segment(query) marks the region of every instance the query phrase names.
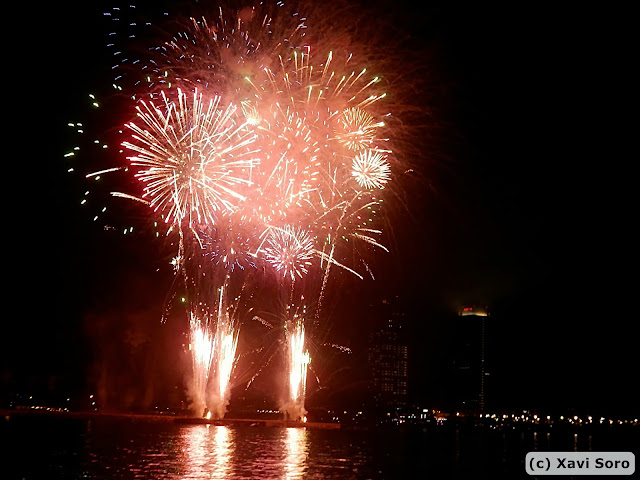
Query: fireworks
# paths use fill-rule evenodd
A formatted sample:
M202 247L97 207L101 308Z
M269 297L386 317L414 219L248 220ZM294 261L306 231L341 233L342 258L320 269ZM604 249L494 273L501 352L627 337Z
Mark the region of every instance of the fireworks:
M384 122L376 122L370 114L359 108L346 108L339 117L338 124L336 131L336 139L350 150L357 151L370 147L373 143L376 137L376 129L384 126Z
M211 397L211 408L215 413L217 418L223 418L230 395L229 385L232 372L236 362L236 351L238 336L238 332L235 326L234 317L230 312L228 307L224 308L225 300L224 294L225 288L224 286L220 288L215 341L216 349L216 363L217 385Z
M383 155L377 151L367 150L359 153L354 157L352 167L352 174L360 186L367 189L377 188L381 189L389 179L389 172L390 168Z
M220 330L216 339L219 344L218 370L219 380L219 384L218 393L223 402L227 399L229 382L231 375L233 366L235 362L235 353L237 345L237 334L225 324Z
M196 232L201 241L198 246L205 258L205 262L214 267L219 267L232 274L236 269L243 270L256 267L255 254L251 253L254 248L253 236L255 232L255 228L249 221L234 220L224 215L214 227L205 225Z
M223 317L219 317L215 340L216 352L217 387L211 397L211 408L215 413L217 419L223 417L230 398L230 391L229 386L231 377L236 361L236 351L238 336L238 331L234 327L232 320L227 313Z
M281 229L273 228L269 236L268 244L264 249L264 255L267 261L271 263L278 272L281 272L284 277L288 277L294 281L296 276L301 277L307 273L314 253L313 241L308 233L300 229L294 230L294 227L288 225Z
M192 18L177 31L147 48L140 58L131 59L116 51L114 88L127 91L136 117L124 125L126 163L88 174L89 179L112 172L126 172L139 186L139 192L111 192L115 196L143 203L155 224L166 224L166 234L179 236L172 266L190 292L190 347L193 363L193 391L198 408L213 401L217 416L221 416L229 399L229 385L236 359L238 329L222 292L233 284L249 290L252 284L266 278L256 272L273 271L289 299L306 278L319 279L316 295L320 306L333 265L362 279L364 262L352 263L360 251L372 245L386 251L380 240L382 230L376 217L382 206L384 187L393 180L396 159L389 133L390 106L386 106L388 82L375 72L376 66L359 43L335 32L333 26L325 31L309 31L306 18L299 11L287 13L280 2L271 6L247 7L236 12L219 9L214 18ZM305 347L305 324L299 319L287 323L286 337L291 404L303 410L309 354ZM206 391L212 367L218 382L211 400L207 401ZM216 288L221 292L217 300L211 298Z
M216 223L219 212L233 209L236 202L244 198L235 187L250 184L245 172L251 168L252 162L245 147L252 142L253 136L236 123L235 116L236 108L231 104L222 110L219 96L205 100L197 90L190 96L178 89L176 100L170 100L164 90L160 92L163 101L161 107L142 101L136 110L144 128L132 122L126 125L133 132L131 140L122 144L137 155L129 157L132 167L138 167L135 177L144 184L144 197L148 197L150 206L165 219L179 225L186 219L190 227L195 223Z
M137 120L127 123L131 138L122 143L133 155L128 157L134 177L142 184L142 200L147 202L155 217L181 231L181 235L198 237L198 243L209 252L211 260L232 270L263 264L291 280L305 276L318 258L326 279L333 264L362 277L354 267L339 260L340 250L353 245L341 241L349 238L371 244L380 243L356 230L371 227L372 216L380 207L380 198L362 194L361 190L381 190L391 179L393 153L384 134L388 113L383 105L386 96L380 76L371 74L365 58L357 59L349 45L316 34L311 45L304 17L295 12L290 17L260 6L225 14L222 8L213 20L192 18L184 28L150 51L151 57L135 62L154 75L147 74L147 83L137 81L132 98L150 96L153 100L137 100ZM367 221L361 215L366 208Z
M306 392L306 388L307 368L310 363L310 359L309 352L304 348L305 334L303 323L299 323L294 326L289 338L290 371L289 375L290 381L290 397L291 401L297 404Z
M192 312L190 315L190 341L189 348L191 352L193 371L192 373L191 394L194 404L194 408L197 412L202 413L206 407L206 392L212 363L214 354L214 339L210 334L208 321L201 318Z

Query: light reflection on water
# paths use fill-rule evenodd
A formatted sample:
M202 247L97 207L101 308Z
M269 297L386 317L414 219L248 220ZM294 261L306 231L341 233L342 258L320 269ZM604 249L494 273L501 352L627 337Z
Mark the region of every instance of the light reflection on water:
M229 437L230 435L230 429L225 426L217 426L215 429L214 439L215 443L214 445L215 461L216 465L215 474L221 478L227 478L229 471L230 465L231 445Z
M239 478L292 480L307 478L305 474L308 451L308 431L303 428L258 428L250 429L208 425L183 426L179 430L177 448L180 453L176 460L180 478L189 479L220 479Z
M209 479L295 480L299 479L346 480L390 480L412 478L516 478L524 475L524 459L527 452L537 449L553 451L588 450L628 451L633 441L637 446L639 437L598 431L577 434L573 431L498 431L471 429L461 430L449 429L394 431L361 431L294 428L201 425L121 420L104 418L84 420L29 418L0 419L0 440L4 457L0 478L39 479L152 479L156 480Z
M182 429L177 448L184 453L178 460L184 472L182 478L190 479L213 478L228 478L230 469L232 433L227 426L213 426L207 425Z
M286 459L284 463L285 471L284 479L289 480L304 478L306 459L308 453L307 436L307 430L300 428L286 428L286 436L284 440L286 454Z

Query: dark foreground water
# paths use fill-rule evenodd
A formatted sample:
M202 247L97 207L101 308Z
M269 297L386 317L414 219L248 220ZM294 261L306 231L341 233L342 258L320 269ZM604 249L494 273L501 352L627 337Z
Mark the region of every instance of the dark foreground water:
M527 452L535 450L566 451L633 451L638 455L639 429L619 431L559 430L550 432L530 430L494 430L486 428L440 428L429 430L356 431L266 427L189 425L128 419L98 418L90 420L13 416L0 419L1 465L0 478L37 479L376 479L526 478L524 459Z

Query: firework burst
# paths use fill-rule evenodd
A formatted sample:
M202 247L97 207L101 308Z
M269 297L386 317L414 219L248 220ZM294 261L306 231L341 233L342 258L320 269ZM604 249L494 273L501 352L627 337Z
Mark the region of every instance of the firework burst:
M238 270L242 271L246 269L257 268L257 262L255 250L257 249L255 236L257 227L248 220L236 219L234 214L222 216L215 226L203 225L197 229L196 234L200 241L197 245L204 259L203 263L205 270L210 271L219 268L227 274L232 274Z
M384 126L384 122L376 122L372 116L368 112L356 107L352 107L344 110L338 118L337 122L335 138L349 150L356 151L371 147L376 137L376 130Z
M126 167L106 167L89 178L116 171L129 175L139 191L113 192L114 196L139 202L156 224L163 224L177 251L172 260L176 275L182 275L190 305L189 320L193 373L193 396L198 408L208 404L218 417L225 415L238 342L238 327L230 303L237 305L238 297L229 294L233 284L249 289L264 278L258 272L274 270L280 278L278 285L290 300L304 278L315 277L318 311L334 266L363 278L361 253L373 247L385 251L378 214L398 168L393 139L393 108L386 91L391 82L384 80L372 49L348 27L343 32L320 13L311 24L305 15L280 3L262 4L236 10L219 8L212 17L171 18L160 30L174 29L144 48L139 56L130 55L135 49L115 47L114 88L131 99L124 110L137 112L125 126ZM309 354L305 344L304 318L295 316L285 322L289 387L288 412L296 419L303 412ZM213 369L215 382L208 377Z
M255 138L236 121L236 109L232 104L222 109L219 96L203 101L203 95L196 90L192 95L188 95L178 88L176 100L170 100L165 91L161 91L162 105L157 107L153 102L141 101L138 107L138 117L143 126L132 122L126 125L133 132L131 140L122 144L136 155L129 157L131 165L137 169L135 176L144 186L144 195L155 212L161 214L165 221L179 225L186 221L190 227L195 223L216 224L220 212L233 211L237 203L245 198L237 187L251 184L248 173L254 162L247 147Z
M382 189L389 180L390 176L390 166L386 160L385 155L379 152L371 150L367 150L359 153L354 157L352 165L352 174L360 186L366 189L371 189L375 188Z
M266 246L263 249L264 256L269 263L280 273L285 277L289 278L293 281L297 277L302 278L308 271L312 263L311 261L314 255L313 240L307 231L287 225L282 228L275 228L271 230Z

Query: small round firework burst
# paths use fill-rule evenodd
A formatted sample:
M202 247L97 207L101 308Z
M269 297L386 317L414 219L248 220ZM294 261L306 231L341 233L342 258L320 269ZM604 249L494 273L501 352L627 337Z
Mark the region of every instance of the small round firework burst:
M307 273L314 255L314 243L313 239L308 232L300 228L297 228L287 225L282 228L273 228L269 234L267 245L262 249L266 260L279 272L295 281L295 275L301 278Z
M204 257L208 259L214 264L221 267L229 272L233 272L237 269L243 270L247 268L256 268L256 260L255 255L252 251L253 233L253 227L249 226L246 222L233 222L229 219L225 224L218 227L214 227L204 226L202 230L198 232L201 242Z
M372 147L373 142L376 137L377 129L384 126L384 122L377 122L368 112L356 107L345 109L339 117L337 122L336 133L336 139L348 149L354 151L358 151Z
M386 159L386 155L378 151L372 150L366 150L357 154L354 158L352 164L352 174L355 179L362 188L369 189L377 188L382 189L389 179L390 173L390 167Z

